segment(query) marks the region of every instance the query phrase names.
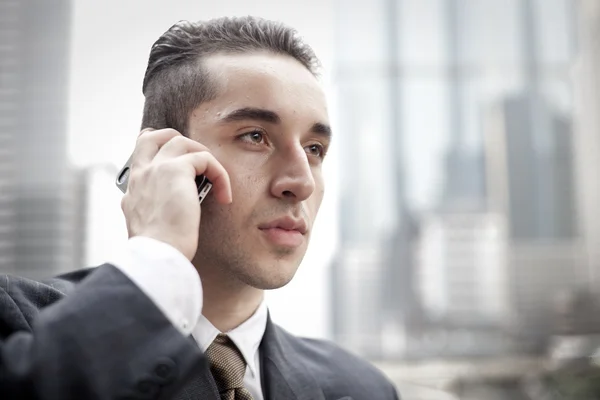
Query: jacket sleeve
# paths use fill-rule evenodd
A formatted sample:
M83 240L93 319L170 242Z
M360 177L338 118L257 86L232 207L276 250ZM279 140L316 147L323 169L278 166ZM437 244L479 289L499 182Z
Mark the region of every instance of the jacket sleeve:
M192 376L205 368L206 360L193 340L181 334L147 296L128 278L114 266L107 264L95 269L67 296L40 283L0 275L0 398L25 400L116 399L168 399ZM47 306L38 307L53 296L59 297Z

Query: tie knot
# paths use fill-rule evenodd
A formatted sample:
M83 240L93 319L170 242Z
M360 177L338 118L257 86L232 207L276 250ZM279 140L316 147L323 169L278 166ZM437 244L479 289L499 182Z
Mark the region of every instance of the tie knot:
M210 368L218 388L220 392L241 388L243 387L243 382L246 366L245 360L237 347L226 334L219 334L207 349L206 355L210 363Z

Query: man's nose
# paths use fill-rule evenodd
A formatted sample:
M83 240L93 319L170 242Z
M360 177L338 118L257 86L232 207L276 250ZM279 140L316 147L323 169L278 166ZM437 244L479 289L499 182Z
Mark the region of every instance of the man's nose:
M315 181L312 169L305 151L302 147L298 147L281 154L275 166L276 170L275 179L272 181L271 190L273 196L284 199L289 199L293 201L301 201L305 200L311 196L315 189Z

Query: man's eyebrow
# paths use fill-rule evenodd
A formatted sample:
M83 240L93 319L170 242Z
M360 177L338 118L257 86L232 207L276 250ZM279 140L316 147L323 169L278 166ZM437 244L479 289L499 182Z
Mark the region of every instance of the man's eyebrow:
M252 120L261 121L273 124L277 124L281 123L281 119L278 114L272 111L265 109L249 107L245 107L232 111L221 118L220 121L225 123L242 121L247 120ZM332 134L332 131L330 126L324 123L316 122L311 128L311 132L318 134L325 137L330 138Z
M330 126L326 124L322 123L316 123L311 127L311 132L318 134L325 137L329 139L332 135L332 131Z
M220 119L223 122L233 122L247 120L256 120L274 124L277 124L281 122L280 117L274 112L269 110L257 108L246 107L232 111Z

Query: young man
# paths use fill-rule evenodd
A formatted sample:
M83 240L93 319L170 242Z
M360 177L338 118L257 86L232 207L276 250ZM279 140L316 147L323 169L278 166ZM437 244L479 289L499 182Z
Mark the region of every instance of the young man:
M3 398L28 399L226 399L235 400L326 399L385 400L398 399L394 388L376 368L327 342L293 337L270 320L262 291L284 286L292 279L305 253L324 190L322 166L331 138L325 99L316 75L317 60L311 49L297 38L294 31L280 24L255 18L224 18L201 23L178 23L163 35L152 47L143 87L146 99L141 132L133 155L128 186L122 204L130 239L127 251L99 267L70 273L42 284L8 276L0 278L0 392ZM200 207L195 176L204 174L215 186Z

